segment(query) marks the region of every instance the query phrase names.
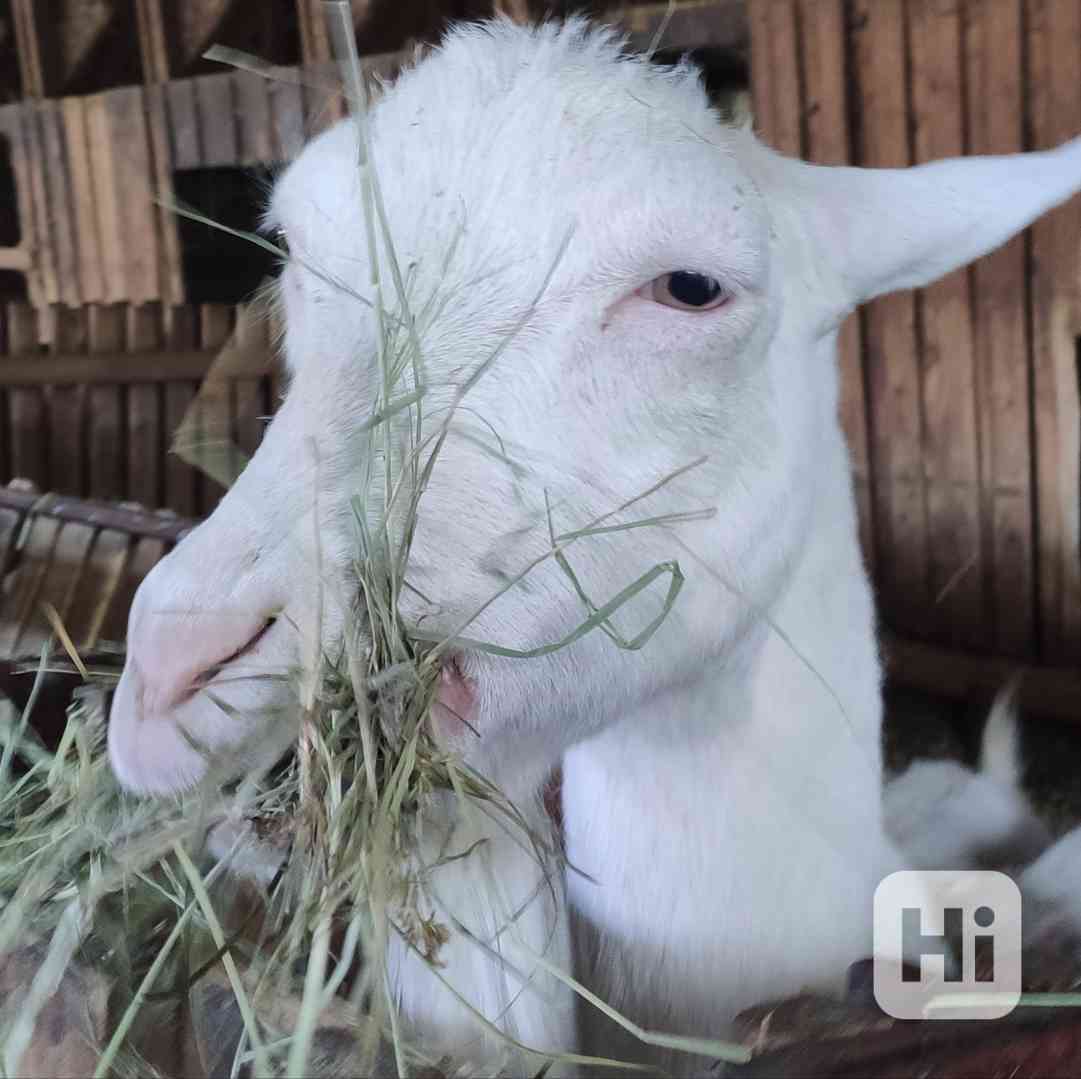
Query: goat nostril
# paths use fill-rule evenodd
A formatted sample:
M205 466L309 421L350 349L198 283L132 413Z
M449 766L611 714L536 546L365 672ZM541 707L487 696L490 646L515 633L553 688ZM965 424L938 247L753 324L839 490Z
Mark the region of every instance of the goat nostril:
M203 689L229 665L251 653L257 646L276 622L276 618L272 617L267 619L258 631L244 644L228 655L202 671L193 679L188 697Z

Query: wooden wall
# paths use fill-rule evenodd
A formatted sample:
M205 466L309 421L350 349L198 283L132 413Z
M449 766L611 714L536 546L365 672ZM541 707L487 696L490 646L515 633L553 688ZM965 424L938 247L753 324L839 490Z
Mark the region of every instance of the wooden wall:
M844 327L841 340L842 418L852 449L863 539L887 625L911 637L1043 662L1073 664L1081 658L1081 591L1078 348L1081 314L1081 200L1076 199L988 258L922 291L888 297L869 306ZM780 150L822 162L900 167L943 156L1046 148L1081 132L1081 0L751 0L752 80L757 127Z
M237 308L223 305L89 304L77 309L51 308L46 315L56 320L50 346L43 350L39 344L39 312L26 303L10 303L0 308L0 476L30 479L39 490L167 507L186 517L204 515L216 505L223 489L170 452L173 435L192 403L204 375L238 325ZM239 450L250 455L260 442L266 417L273 413L277 391L269 376L233 379L229 390L230 434ZM266 321L242 319L236 332L242 344L265 356L271 354Z

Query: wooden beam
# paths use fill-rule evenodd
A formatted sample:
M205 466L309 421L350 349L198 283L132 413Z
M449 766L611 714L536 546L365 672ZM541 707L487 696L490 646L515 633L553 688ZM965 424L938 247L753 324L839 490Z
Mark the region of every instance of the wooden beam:
M87 384L92 385L119 385L197 381L203 379L218 356L218 350L207 350L116 352L101 352L89 354L65 353L0 356L0 387L39 387L47 385ZM253 364L230 373L239 378L262 378L270 373L271 358L268 353L266 365Z
M139 508L67 497L56 494L41 494L8 486L0 488L0 509L10 510L22 515L30 513L34 516L119 531L135 536L158 539L174 544L196 525L197 521L162 512L153 512Z
M928 693L962 700L991 697L1016 676L1020 676L1019 703L1022 710L1037 716L1078 724L1081 720L1081 669L1074 667L1051 667L1024 665L1012 660L947 648L886 634L882 643L887 676L898 685Z

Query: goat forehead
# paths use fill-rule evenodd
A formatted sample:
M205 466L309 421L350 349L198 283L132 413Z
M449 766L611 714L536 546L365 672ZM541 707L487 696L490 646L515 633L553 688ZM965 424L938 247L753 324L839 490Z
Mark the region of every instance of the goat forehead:
M498 32L463 31L451 36L443 50L404 75L372 112L374 153L397 243L407 256L431 255L432 241L446 240L458 224L514 234L520 246L533 233L541 255L544 235L562 234L571 219L603 212L618 232L621 211L630 205L634 229L662 216L640 212L661 193L670 206L692 218L723 204L726 211L741 207L740 195L749 188L737 159L746 135L721 126L692 72L661 72L643 61L620 58L608 36L572 27L556 33L497 26ZM286 174L275 195L272 217L294 230L312 251L329 245L341 251L362 234L355 128L346 122L314 142ZM604 241L602 223L590 220L593 241Z

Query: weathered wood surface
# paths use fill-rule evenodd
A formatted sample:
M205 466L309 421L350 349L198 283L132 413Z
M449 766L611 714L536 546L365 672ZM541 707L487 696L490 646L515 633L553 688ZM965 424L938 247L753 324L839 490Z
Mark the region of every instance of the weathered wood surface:
M882 613L888 626L913 638L1061 666L1081 659L1081 419L1077 375L1077 343L1081 336L1081 199L1075 199L996 253L928 288L872 302L842 330L840 414L851 449L864 552L872 564ZM1047 148L1081 132L1081 98L1076 91L1076 61L1081 32L1081 4L1065 0L751 0L748 13L756 126L777 149L816 160L889 167L967 153L1004 153Z
M42 495L25 482L0 488L0 550L3 556L0 590L0 658L33 655L54 632L44 608L47 604L58 614L78 649L94 649L105 641L123 641L132 595L148 571L197 523L168 512L154 513L135 505L80 500L53 494Z

